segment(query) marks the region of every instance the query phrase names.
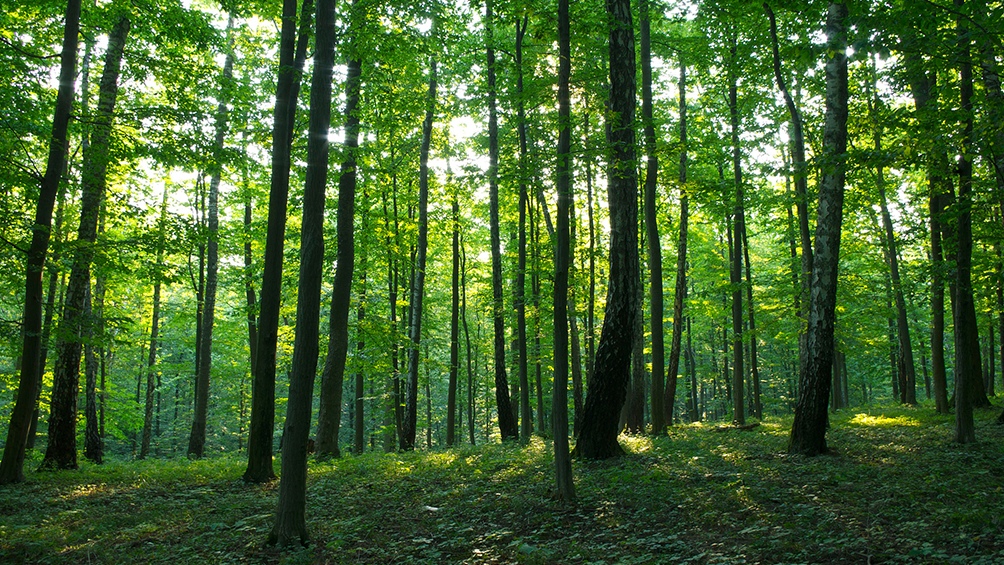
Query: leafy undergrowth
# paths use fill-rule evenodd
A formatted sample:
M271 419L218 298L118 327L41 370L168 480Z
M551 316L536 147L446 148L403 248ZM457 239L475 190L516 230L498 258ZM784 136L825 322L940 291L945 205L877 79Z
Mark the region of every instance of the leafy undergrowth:
M977 445L959 446L951 442L953 421L926 408L895 408L849 411L834 416L828 440L835 453L814 459L784 455L789 421L770 420L751 431L717 431L710 425L677 426L665 438L621 438L629 454L615 461L573 463L578 500L572 507L552 499L552 464L548 444L537 438L527 447L494 445L402 454L371 454L311 465L307 514L312 543L308 549L282 551L262 546L273 520L278 485L248 486L238 480L245 467L240 459L162 460L86 465L78 472L29 473L26 483L0 488L0 563L376 563L659 563L1004 563L1004 484L1004 429L992 423L997 411L978 412Z

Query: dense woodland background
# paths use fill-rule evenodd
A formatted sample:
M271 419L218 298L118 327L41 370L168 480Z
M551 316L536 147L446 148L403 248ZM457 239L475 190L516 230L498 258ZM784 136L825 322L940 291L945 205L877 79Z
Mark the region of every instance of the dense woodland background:
M44 457L52 467L75 467L77 436L89 459L195 456L249 449L255 362L261 369L266 298L276 298L274 425L261 433L278 450L286 417L305 253L300 231L312 211L323 224L322 301L312 314L320 320L319 359L308 421L335 435L316 441L320 456L486 442L553 434L555 223L560 224L561 125L570 125L571 247L567 300L570 334L567 415L573 439L582 423L608 296L615 201L611 172L621 158L610 80L607 11L600 2L571 3L569 118L560 113L558 17L554 6L529 0L483 5L372 0L337 3L330 13L312 3L281 3L150 0L82 2L70 116L44 272L37 403L27 447L72 441L72 460ZM629 385L619 428L639 433L696 421L748 422L793 413L799 393L800 349L810 298L806 254L816 233L818 188L832 168L845 174L830 407L867 406L892 400L946 413L955 408L956 374L969 374L964 405L989 406L1001 378L1004 355L1004 104L999 75L1004 6L979 0L856 2L842 19L832 3L678 2L642 1L635 9L638 111L634 117L639 290ZM0 17L0 191L0 333L0 422L12 421L25 358L25 278L57 99L66 2L6 2ZM847 51L847 151L831 162L824 139L829 65ZM290 175L287 213L268 212L283 165ZM307 133L331 126L327 177L307 167L328 146ZM972 301L973 328L962 329L952 314ZM53 419L66 416L70 439L56 439ZM282 268L272 287L261 276L277 258ZM314 108L331 87L330 117ZM827 11L847 33L826 32ZM328 186L323 207L309 188ZM971 268L971 288L958 273Z

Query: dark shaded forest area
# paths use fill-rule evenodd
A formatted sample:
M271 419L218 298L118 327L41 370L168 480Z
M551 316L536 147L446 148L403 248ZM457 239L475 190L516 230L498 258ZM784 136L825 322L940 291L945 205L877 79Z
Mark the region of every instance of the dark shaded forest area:
M1004 5L986 0L774 3L632 0L478 3L307 0L44 0L7 6L0 16L0 192L0 418L6 426L0 470L0 557L19 562L115 561L117 552L139 561L306 562L993 562L1004 558L999 514L1002 414L994 402L1004 375L1004 99L1000 80ZM102 503L116 509L90 526Z

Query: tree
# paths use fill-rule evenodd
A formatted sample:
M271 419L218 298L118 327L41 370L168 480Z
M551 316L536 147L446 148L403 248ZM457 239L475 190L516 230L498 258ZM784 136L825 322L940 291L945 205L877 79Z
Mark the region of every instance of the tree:
M486 38L486 64L487 86L489 155L488 179L489 183L490 215L490 227L492 272L494 347L494 368L496 404L502 441L517 439L518 435L516 421L513 415L505 363L505 343L504 310L502 291L501 241L499 211L498 161L499 155L497 95L496 88L496 59L494 43L494 23L493 0L486 0L484 22Z
M43 293L42 277L51 234L52 216L61 176L65 167L67 148L67 128L72 107L74 93L81 4L80 0L67 0L60 63L59 83L45 170L41 183L26 263L25 302L23 314L23 341L21 353L22 365L16 403L11 416L0 469L0 485L24 481L23 466L27 442L43 368L40 364Z
M200 321L199 360L196 377L195 413L189 440L188 456L199 458L203 456L206 437L213 336L218 279L219 261L219 190L223 166L222 159L227 128L227 117L228 91L233 78L233 68L234 60L232 38L230 40L222 73L221 92L216 113L214 155L209 189L207 259L206 266L207 271L202 316ZM233 16L227 22L227 34L233 27Z
M593 371L588 380L586 398L574 454L589 459L604 459L624 453L617 441L619 416L630 378L631 352L638 308L640 271L637 233L638 191L634 121L636 91L634 37L629 0L607 0L606 7L609 18L609 70L610 84L608 142L610 154L607 172L611 231L609 277L605 315L599 343L596 351Z
M826 21L827 48L826 75L826 113L823 144L823 166L820 184L812 275L810 286L808 326L804 348L800 351L799 391L788 447L789 454L817 455L827 452L825 437L834 345L836 293L846 168L848 83L846 50L848 9L845 4L830 1Z
M325 192L328 170L331 89L335 41L335 0L317 0L315 16L316 25L315 52L311 87L307 167L304 190L296 327L287 412L283 437L282 469L275 523L268 537L268 543L286 547L297 542L305 546L309 540L305 517L306 505L307 447L310 428L312 394L318 359L318 334L322 275L324 259L324 224Z
M646 232L648 241L649 297L652 375L651 394L651 418L653 435L664 434L666 424L665 395L665 381L663 375L664 353L665 348L663 329L664 306L663 301L661 241L658 228L657 201L657 179L659 164L656 145L655 125L653 115L651 29L649 0L640 0L640 40L642 75L642 106L646 168L644 187L644 208Z
M567 400L568 372L568 276L570 261L570 211L572 195L571 174L571 130L569 85L571 72L570 55L570 25L568 0L559 0L558 8L559 62L558 87L559 124L556 178L558 190L557 225L555 244L555 276L553 293L554 319L554 376L552 402L553 441L556 485L559 498L567 503L575 499L568 438L568 404Z
M673 424L676 393L678 381L679 363L682 346L682 334L684 323L684 306L687 293L687 251L689 220L689 194L686 188L687 178L687 105L686 100L687 74L685 62L681 54L680 61L679 90L680 134L679 180L680 202L680 215L676 273L673 313L673 332L671 338L670 355L667 372L667 383L663 405L665 412L665 421L668 426Z
M272 451L274 420L276 353L282 278L282 269L289 184L290 154L300 80L307 47L312 0L304 0L301 12L299 33L295 34L296 24L296 0L284 0L283 4L276 97L273 118L270 191L264 265L261 287L255 363L252 368L253 375L251 420L248 444L248 465L242 480L253 483L267 482L275 478L272 462Z
M329 324L328 354L322 375L316 446L318 457L340 457L338 443L344 376L348 346L348 318L355 261L355 249L354 232L357 156L360 119L358 113L360 96L362 63L359 54L350 43L350 53L346 81L345 133L345 149L339 182L339 192L337 226L337 268L333 284Z
M437 90L437 61L434 56L430 62L429 85L425 118L422 129L422 139L420 153L420 171L418 215L418 237L411 292L410 310L407 391L407 396L401 441L401 448L407 450L414 449L417 429L417 404L421 334L428 239L429 157L433 121L435 114Z
M165 185L162 199L161 212L155 263L153 299L146 378L143 427L139 459L145 458L149 453L153 432L154 406L158 369L157 363L160 322L162 275L166 221L167 217L168 191Z
M118 79L126 37L130 28L129 13L120 13L109 36L102 76L99 88L99 97L89 150L83 157L80 215L76 246L73 253L71 272L64 300L63 311L56 347L58 356L54 370L52 399L49 423L49 441L41 467L55 469L77 469L76 437L77 407L82 340L91 321L87 316L86 300L90 287L90 270L97 234L98 218L105 192L108 166L111 158L109 147L115 104L118 92Z

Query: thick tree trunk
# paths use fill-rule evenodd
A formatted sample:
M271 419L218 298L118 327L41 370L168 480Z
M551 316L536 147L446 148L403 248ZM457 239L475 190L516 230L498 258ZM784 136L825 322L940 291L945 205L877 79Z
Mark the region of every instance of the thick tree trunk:
M590 459L601 459L619 455L624 452L617 441L619 413L624 402L630 377L631 352L638 308L640 266L638 252L638 190L634 123L636 86L634 36L631 18L630 0L607 0L606 6L609 17L610 122L607 127L611 159L607 169L611 234L609 278L605 315L593 373L589 378L587 395L575 449L576 455Z
M642 113L646 162L646 171L644 185L644 208L646 232L648 244L649 290L649 313L650 317L652 382L651 387L651 431L653 435L663 435L666 425L664 364L665 350L663 325L664 309L661 242L658 225L657 190L658 160L655 127L653 115L652 68L649 4L649 0L640 0L640 40L642 76Z
M821 178L810 296L808 325L805 346L801 353L798 399L788 447L789 453L816 455L826 452L827 407L831 381L840 236L842 223L847 139L847 115L848 83L846 50L848 9L844 3L831 2L827 12L826 28L829 57L826 64L826 108L823 147L824 167Z
M90 322L86 318L85 302L90 285L90 270L97 234L98 218L104 196L108 164L110 159L109 146L114 107L118 91L118 79L125 42L130 26L130 19L124 14L118 20L109 35L104 68L99 88L99 99L92 132L92 143L84 157L81 186L80 221L72 265L56 347L58 356L54 369L49 431L49 441L42 464L42 468L65 469L77 469L76 439L77 399L82 341Z
M309 436L313 387L318 360L318 334L324 254L324 221L325 193L328 171L331 90L335 37L335 0L317 0L315 53L311 89L307 165L303 201L296 325L287 412L283 436L282 468L275 524L268 537L268 542L279 546L306 545L309 539L305 518L306 505L307 445Z
M338 443L341 418L344 377L348 347L348 320L355 260L354 223L357 176L356 172L359 125L358 107L360 99L362 62L358 56L352 56L349 61L346 79L346 90L344 158L339 179L338 215L337 220L337 266L333 284L329 323L328 351L322 374L316 441L317 458L340 457L340 451Z
M68 0L65 16L58 89L45 172L40 184L40 189L32 231L32 238L26 259L25 304L23 314L23 336L20 379L14 408L11 415L0 468L0 485L24 481L23 466L28 438L40 388L42 371L40 351L42 347L41 333L43 328L43 272L51 234L52 216L61 176L65 168L67 147L67 129L74 97L81 0Z
M485 14L487 75L489 122L488 126L489 148L489 171L490 225L493 302L495 396L500 430L503 441L518 439L517 424L513 414L505 363L505 343L504 310L502 286L501 244L499 211L498 162L499 154L497 96L496 89L496 67L493 31L494 25L493 0L486 0Z
M681 55L679 80L680 144L679 171L680 215L673 311L673 328L666 382L664 406L666 425L673 425L677 390L683 326L684 322L684 306L687 293L687 251L689 216L689 194L686 189L688 156L687 142L686 65ZM694 407L696 411L696 401Z
M401 441L402 450L410 450L415 448L417 427L418 389L421 336L421 328L423 312L424 289L428 243L428 216L429 176L428 163L431 141L432 127L436 109L437 85L437 61L433 58L430 63L429 85L426 103L426 115L423 123L420 153L420 161L418 237L411 292L407 388L407 396Z
M304 0L300 15L300 30L296 33L296 0L283 0L283 6L275 105L273 115L271 178L263 274L261 283L256 355L253 370L251 421L248 443L248 465L242 480L252 483L264 483L275 478L272 449L274 429L276 356L279 314L282 291L282 272L291 158L291 148L300 83L311 26L312 0Z

